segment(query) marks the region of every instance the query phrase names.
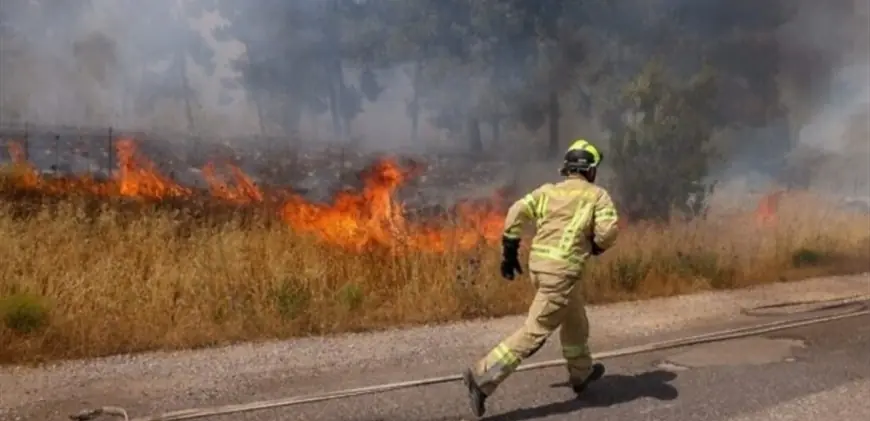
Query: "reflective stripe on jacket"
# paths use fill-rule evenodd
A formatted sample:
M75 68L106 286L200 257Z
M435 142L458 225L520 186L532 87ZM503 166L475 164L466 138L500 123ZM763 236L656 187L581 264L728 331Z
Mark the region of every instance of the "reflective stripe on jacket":
M616 210L609 194L606 190L581 178L570 178L555 184L546 184L534 190L513 204L506 215L503 236L510 238L519 238L525 222L535 221L536 233L532 242L529 263L529 270L568 276L579 276L586 260L591 252L591 240L595 242L601 249L607 249L613 245L618 234L618 218Z

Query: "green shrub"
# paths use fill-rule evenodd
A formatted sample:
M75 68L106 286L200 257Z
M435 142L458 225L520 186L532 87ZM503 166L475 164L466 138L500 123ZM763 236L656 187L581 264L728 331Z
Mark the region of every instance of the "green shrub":
M795 267L817 266L825 263L829 257L826 253L817 250L806 248L801 248L792 253L792 265Z
M621 257L609 264L608 270L610 280L622 290L628 292L636 292L651 270L650 264L641 258L627 257Z
M0 315L6 327L16 332L23 334L28 334L37 331L47 325L48 321L49 311L47 305L41 297L32 294L22 293L17 293L4 297L0 298Z
M674 272L678 273L686 277L697 278L701 278L709 281L711 286L716 289L720 289L729 287L735 276L733 268L724 267L720 264L718 256L714 253L710 252L698 252L694 253L677 253L672 262Z
M305 311L311 298L310 293L307 289L292 282L283 281L280 286L273 291L277 311L285 320L293 320Z
M363 291L358 285L351 283L346 283L338 292L338 300L347 310L355 310L362 304L364 297Z

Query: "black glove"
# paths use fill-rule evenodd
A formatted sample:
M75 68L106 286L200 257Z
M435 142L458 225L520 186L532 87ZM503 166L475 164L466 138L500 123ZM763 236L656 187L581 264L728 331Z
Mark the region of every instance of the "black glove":
M598 256L605 252L605 249L603 249L597 245L597 244L594 240L594 236L589 236L589 240L591 244L591 255L594 256Z
M503 256L501 264L501 273L502 277L508 280L513 280L516 273L523 274L522 269L518 257L520 241L519 239L510 239L503 236L502 244L503 252Z
M605 249L600 248L593 240L592 245L591 254L594 256L598 256L605 252Z

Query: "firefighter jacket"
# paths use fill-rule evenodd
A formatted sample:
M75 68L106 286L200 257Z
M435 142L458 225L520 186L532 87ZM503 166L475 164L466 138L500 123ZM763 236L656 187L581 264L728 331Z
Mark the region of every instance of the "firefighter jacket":
M555 184L545 184L534 190L513 204L508 211L506 216L503 235L507 238L519 239L525 222L536 221L536 232L532 241L529 262L529 270L563 276L579 277L592 250L592 240L602 251L610 248L616 240L618 232L618 219L616 210L609 194L605 189L578 177L572 177Z

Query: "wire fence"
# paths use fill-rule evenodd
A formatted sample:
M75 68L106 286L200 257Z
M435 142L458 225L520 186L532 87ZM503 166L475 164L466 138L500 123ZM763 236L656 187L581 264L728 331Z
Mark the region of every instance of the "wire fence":
M15 158L25 160L44 176L70 176L88 174L95 178L111 178L118 167L117 141L124 139L132 139L138 156L147 159L157 172L178 184L205 187L201 170L209 164L233 164L259 185L287 186L320 200L326 200L338 189L358 187L360 172L386 153L399 156L400 160L416 166L425 173L426 177L413 177L406 195L440 197L487 183L512 172L510 162L492 157L471 156L461 152L422 153L418 152L365 150L352 144L335 142L305 142L289 137L246 136L219 138L161 131L148 132L112 127L78 127L24 124L16 125L0 125L0 161L9 162Z
M228 138L204 137L190 134L155 131L146 132L113 127L78 127L22 124L0 126L0 161L12 161L14 151L43 174L67 175L87 173L99 176L110 176L118 165L117 140L132 139L141 157L147 158L159 171L172 178L192 168L201 168L209 162L228 162L243 168L257 176L287 181L296 177L288 172L300 172L318 166L333 167L337 169L348 167L350 162L362 159L361 154L350 145L326 142L309 144L287 137L248 136Z
M300 153L300 148L306 145L288 138L255 136L228 138L217 138L178 133L154 131L146 132L113 127L78 127L22 124L14 125L0 125L0 143L3 147L0 156L5 160L13 159L9 150L16 145L26 160L42 171L64 173L75 172L76 163L83 164L93 171L108 172L117 166L116 142L121 139L132 139L141 153L158 166L173 166L181 165L200 167L208 160L216 159L237 162L254 162L265 157L292 157ZM345 145L320 143L320 150L345 149Z

